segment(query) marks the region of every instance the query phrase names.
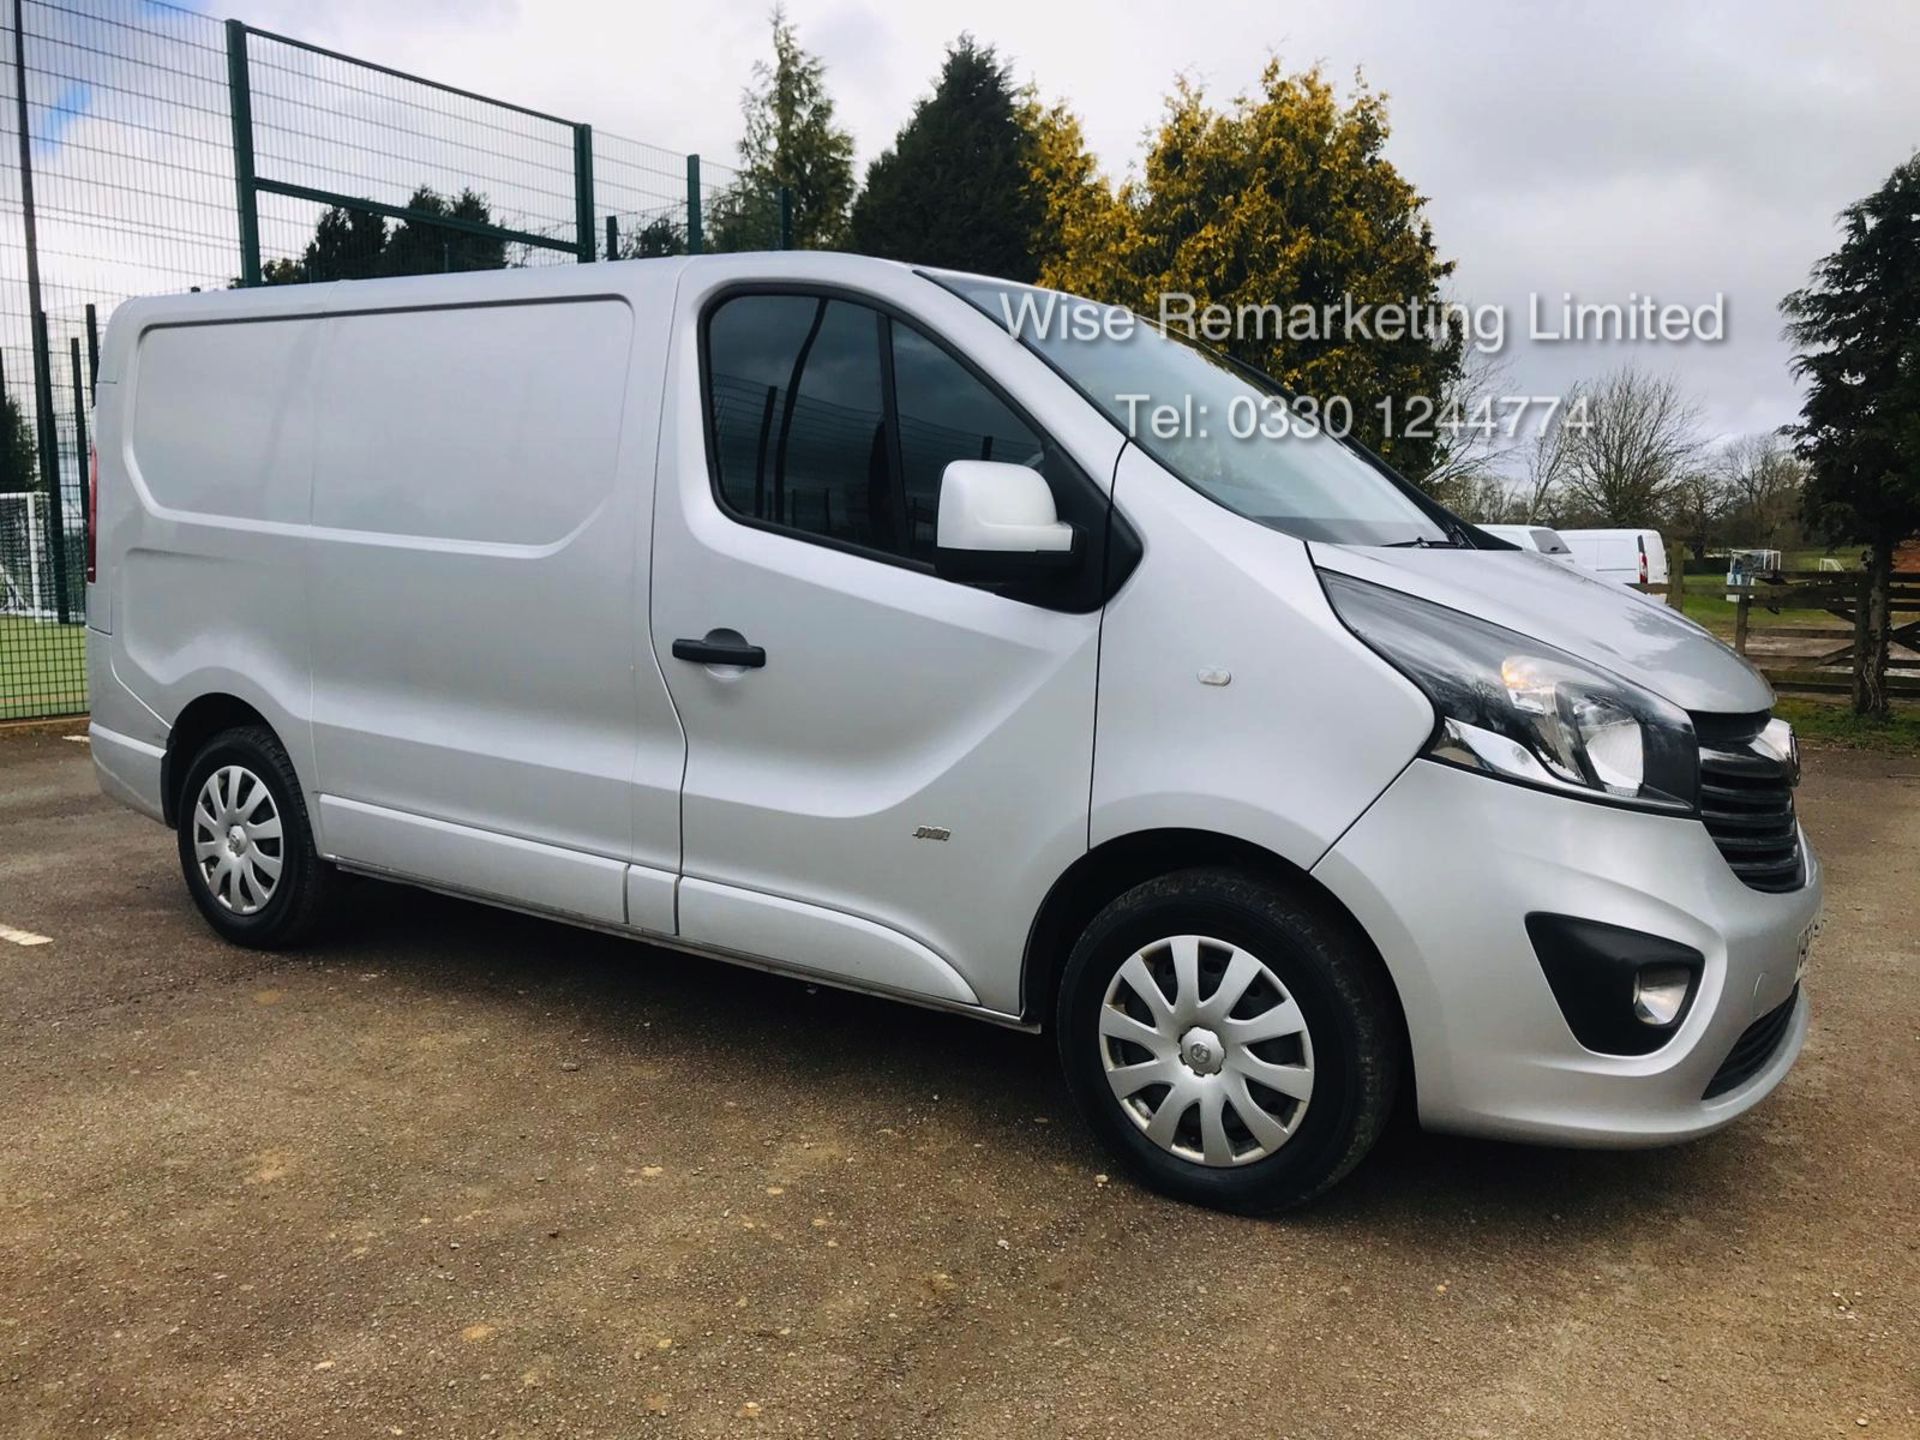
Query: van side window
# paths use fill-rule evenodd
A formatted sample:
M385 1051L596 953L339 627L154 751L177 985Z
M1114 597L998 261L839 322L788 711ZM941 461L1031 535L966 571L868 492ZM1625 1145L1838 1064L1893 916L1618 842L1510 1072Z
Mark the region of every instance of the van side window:
M711 437L719 494L724 506L743 519L924 564L933 559L940 482L948 462L986 458L1031 465L1055 479L1047 446L1010 407L926 334L875 309L835 297L754 293L725 299L709 314L706 333Z
M726 504L741 516L868 549L898 552L900 525L886 426L881 362L882 316L849 302L812 296L750 295L728 300L711 315L708 328L709 378L719 487Z

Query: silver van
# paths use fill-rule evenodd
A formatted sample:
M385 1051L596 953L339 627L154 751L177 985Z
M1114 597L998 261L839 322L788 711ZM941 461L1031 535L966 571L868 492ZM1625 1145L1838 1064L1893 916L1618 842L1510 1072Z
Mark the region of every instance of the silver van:
M1403 1095L1431 1128L1554 1143L1633 1146L1706 1134L1760 1102L1794 1063L1809 1022L1801 981L1822 881L1795 814L1796 748L1760 676L1691 622L1560 563L1485 541L1370 455L1304 426L1269 382L1104 306L1001 282L834 254L673 259L173 296L123 305L103 347L87 608L95 764L105 790L174 829L188 892L217 933L238 945L289 946L313 933L342 870L423 887L1012 1026L1050 1030L1087 1122L1134 1175L1174 1196L1248 1212L1304 1203L1358 1163Z

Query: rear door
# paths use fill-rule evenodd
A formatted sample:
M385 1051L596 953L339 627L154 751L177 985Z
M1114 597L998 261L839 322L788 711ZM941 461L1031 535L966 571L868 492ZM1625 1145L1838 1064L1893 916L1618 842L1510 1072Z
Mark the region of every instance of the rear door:
M995 370L1047 388L1079 411L1085 408L1009 338L918 277L890 271L973 324L976 352L967 354L892 296L801 284L716 285L683 293L655 528L652 636L688 738L679 919L684 939L776 960L859 985L1003 1011L1016 1009L1026 931L1050 883L1086 848L1100 618L1099 567L1118 434L1102 423L1064 443L1017 403ZM1042 604L938 578L931 565L940 474L950 460L986 458L1033 465L1050 479L1060 509L1091 541L1092 591ZM765 656L754 668L671 658L679 641L752 646Z
M1599 541L1601 574L1629 584L1638 578L1638 549L1633 537L1610 533Z

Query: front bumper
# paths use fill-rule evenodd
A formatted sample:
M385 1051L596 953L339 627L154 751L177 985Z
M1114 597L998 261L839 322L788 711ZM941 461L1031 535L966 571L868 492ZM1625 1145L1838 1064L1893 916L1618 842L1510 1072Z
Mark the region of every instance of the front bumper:
M1765 1097L1789 1070L1808 1032L1808 1004L1802 991L1778 1047L1750 1078L1709 1100L1705 1093L1747 1027L1794 996L1803 937L1819 916L1822 874L1802 835L1807 884L1784 895L1755 892L1736 879L1701 823L1556 796L1425 760L1414 762L1315 867L1314 873L1369 931L1398 987L1410 1034L1421 1122L1430 1128L1508 1138L1588 1145L1649 1145L1685 1140L1721 1128ZM1577 916L1667 937L1700 951L1706 961L1694 1002L1667 1045L1643 1056L1597 1055L1574 1039L1528 939L1524 917L1535 910Z

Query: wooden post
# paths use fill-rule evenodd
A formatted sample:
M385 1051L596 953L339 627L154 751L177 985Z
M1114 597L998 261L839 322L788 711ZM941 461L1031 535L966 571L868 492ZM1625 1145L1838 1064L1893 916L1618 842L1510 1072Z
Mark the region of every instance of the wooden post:
M1749 588L1744 582L1740 588L1737 602L1734 637L1734 651L1743 656L1747 653L1747 644L1751 595Z
M1666 599L1670 607L1684 613L1685 587L1685 564L1684 549L1671 566Z

